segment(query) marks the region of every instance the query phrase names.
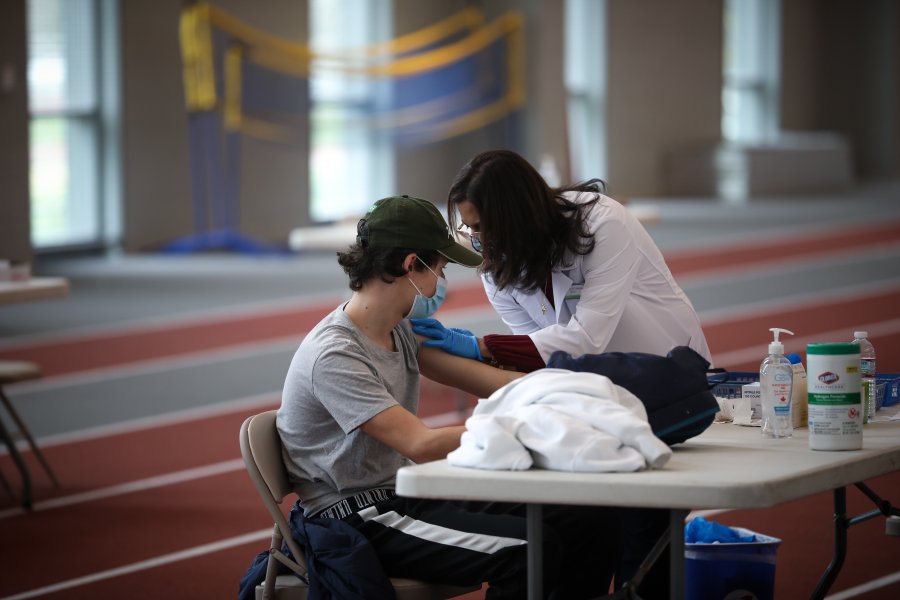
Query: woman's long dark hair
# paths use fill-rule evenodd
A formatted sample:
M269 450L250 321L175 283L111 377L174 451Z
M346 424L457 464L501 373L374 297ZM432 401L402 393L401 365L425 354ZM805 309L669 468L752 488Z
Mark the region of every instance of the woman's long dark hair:
M529 290L539 289L543 287L552 268L562 261L567 252L584 255L592 251L595 243L586 223L587 208L598 200L598 196L586 203L577 203L566 199L563 194L570 191L598 194L604 191L605 183L596 179L552 189L533 166L521 156L509 150L492 150L478 154L460 170L451 186L448 197L448 220L454 231L457 226L457 204L470 201L479 213L479 227L484 245L482 271L490 275L499 290L511 286Z

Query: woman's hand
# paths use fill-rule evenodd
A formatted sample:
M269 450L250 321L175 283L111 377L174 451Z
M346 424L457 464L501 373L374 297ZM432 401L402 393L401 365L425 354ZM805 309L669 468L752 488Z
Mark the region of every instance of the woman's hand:
M424 318L420 319L409 319L415 333L432 339L423 343L423 346L439 348L458 356L474 359L483 360L476 336L466 329L456 328L446 328L438 320L431 318Z

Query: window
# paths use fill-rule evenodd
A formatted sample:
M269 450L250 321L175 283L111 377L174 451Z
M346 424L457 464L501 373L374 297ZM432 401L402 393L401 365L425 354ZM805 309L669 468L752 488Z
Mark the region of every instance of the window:
M314 59L311 66L310 93L312 101L310 175L310 217L315 222L331 221L364 214L375 198L391 195L393 187L393 151L389 132L376 132L370 117L388 100L384 96L384 86L380 86L371 78L336 68L331 64ZM314 53L349 56L348 52L388 39L391 34L391 0L310 0L310 44Z
M567 0L565 6L565 83L567 91L568 131L570 142L571 172L573 180L584 180L597 177L605 179L607 167L606 146L606 49L604 44L606 25L606 0Z
M31 239L36 249L104 244L119 233L112 228L118 207L110 208L100 200L113 192L114 180L103 175L110 168L103 150L117 150L102 123L109 122L110 97L108 85L112 71L108 58L115 55L107 42L116 36L104 34L114 31L113 0L28 0L28 72L30 123Z
M755 142L771 139L777 134L779 127L779 94L780 0L724 0L724 31L723 62L724 74L722 132L726 141Z

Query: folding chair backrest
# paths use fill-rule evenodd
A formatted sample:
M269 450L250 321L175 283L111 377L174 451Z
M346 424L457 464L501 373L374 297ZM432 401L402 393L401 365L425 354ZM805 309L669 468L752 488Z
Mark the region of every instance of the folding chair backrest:
M273 500L280 504L286 496L293 491L282 457L282 445L276 427L276 417L277 411L271 410L257 415L248 419L247 438L249 445L250 454L257 469Z
M302 551L292 538L289 525L280 504L293 490L282 457L282 445L275 423L277 410L272 410L247 418L241 427L240 438L241 453L248 472L273 520L280 530L289 548L299 564L305 568L305 561Z

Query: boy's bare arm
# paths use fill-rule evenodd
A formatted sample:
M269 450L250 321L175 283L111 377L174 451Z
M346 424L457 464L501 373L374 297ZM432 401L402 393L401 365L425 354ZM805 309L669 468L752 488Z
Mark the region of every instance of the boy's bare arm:
M480 398L486 398L499 388L516 379L522 377L526 373L499 369L476 360L453 355L441 349L422 346L420 342L428 340L419 336L420 344L417 357L421 373L430 379L443 384L461 389Z
M416 416L401 406L397 405L380 413L363 424L360 428L365 434L391 447L416 463L420 463L445 458L449 452L459 447L461 435L465 429L462 425L437 428L429 428Z

